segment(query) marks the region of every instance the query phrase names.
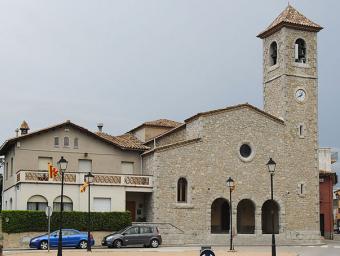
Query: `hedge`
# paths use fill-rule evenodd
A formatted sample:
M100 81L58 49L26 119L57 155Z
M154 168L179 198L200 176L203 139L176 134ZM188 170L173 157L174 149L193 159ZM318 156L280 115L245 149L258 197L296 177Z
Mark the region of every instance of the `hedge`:
M6 233L35 232L42 232L47 231L47 218L44 211L2 211L1 215L2 221L2 231ZM130 212L91 212L91 231L114 231L119 230L131 224L131 217ZM87 229L88 212L63 212L63 228L70 228L82 231L86 231ZM60 212L53 212L51 219L51 232L55 230L59 229Z

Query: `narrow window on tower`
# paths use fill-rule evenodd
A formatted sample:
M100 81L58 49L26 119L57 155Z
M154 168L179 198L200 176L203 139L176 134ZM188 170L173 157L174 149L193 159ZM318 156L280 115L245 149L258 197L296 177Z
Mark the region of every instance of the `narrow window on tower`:
M298 195L300 196L304 196L305 194L305 189L306 191L305 187L306 187L304 183L302 182L298 184Z
M301 39L297 39L295 43L295 62L302 63L306 63L306 44L304 40L300 38Z
M299 124L298 129L298 134L300 138L304 138L305 136L305 128L304 124Z
M276 42L272 42L270 46L270 66L276 65L277 63L277 44Z

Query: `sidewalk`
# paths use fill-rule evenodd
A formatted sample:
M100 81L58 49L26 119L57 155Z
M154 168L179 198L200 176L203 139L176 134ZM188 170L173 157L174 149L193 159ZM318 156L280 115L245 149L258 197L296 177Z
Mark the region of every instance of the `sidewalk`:
M127 250L123 249L101 250L95 250L89 253L83 250L63 250L63 256L127 256L151 256L155 255L160 256L199 256L199 248L192 249L194 248L162 248L162 250L138 249L129 249ZM256 251L249 251L250 247L247 251L247 248L243 248L239 251L233 252L228 252L227 249L221 248L217 248L213 250L216 256L271 256L271 252L270 249L265 251L264 250ZM49 253L45 251L33 250L34 251L16 252L7 252L3 255L20 256L46 256L55 256L58 251L54 250ZM277 256L295 256L298 254L290 252L286 252L283 250L278 250Z

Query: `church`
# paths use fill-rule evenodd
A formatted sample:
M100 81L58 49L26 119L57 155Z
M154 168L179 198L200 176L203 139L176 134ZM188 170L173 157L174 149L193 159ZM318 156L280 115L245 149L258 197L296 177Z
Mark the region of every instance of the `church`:
M91 170L95 176L92 188L92 211L117 211L130 210L134 222L145 221L160 226L165 244L202 244L225 245L230 229L234 235L236 244L269 244L272 232L276 232L278 244L312 244L320 242L318 145L318 86L317 63L317 34L322 28L289 5L258 37L263 40L263 84L264 110L260 109L247 103L199 113L186 119L183 123L166 120L145 123L120 136L112 136L102 131L102 125L98 125L99 131L94 133L68 121L64 123L30 133L27 122L21 126L22 134L6 141L0 148L0 155L5 156L5 170L3 200L4 209L23 210L42 210L49 204L56 210L60 209L59 180L49 180L45 168L49 162L56 163L63 155L69 162L64 201L64 210L87 211L87 196L78 192L86 173ZM270 158L277 163L273 178L273 201L271 197L271 175L266 167ZM231 194L226 182L230 177L235 181ZM274 216L274 225L272 225L272 212Z
M308 19L290 5L257 37L263 40L263 78L264 110L245 104L199 113L185 120L183 125L164 134L147 143L152 149L143 153L143 170L155 177L154 191L150 203L151 212L149 218L155 222L173 222L183 231L186 243L196 243L225 244L225 233L230 230L229 211L229 189L226 183L228 177L232 177L236 185L232 195L232 220L236 243L255 243L268 242L272 231L271 212L274 211L274 229L280 243L303 242L316 242L320 239L319 224L319 193L318 148L318 113L317 32L323 28ZM274 200L271 200L270 177L266 164L271 157L277 163L274 178Z

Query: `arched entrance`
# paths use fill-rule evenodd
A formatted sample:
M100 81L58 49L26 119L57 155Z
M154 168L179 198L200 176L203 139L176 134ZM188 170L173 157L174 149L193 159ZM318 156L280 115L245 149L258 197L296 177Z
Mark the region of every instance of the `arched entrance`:
M223 198L219 198L215 200L214 201L211 206L211 233L225 233L229 232L230 224L229 204L227 200Z
M273 229L272 218L272 214L274 214L274 233L278 234L279 232L279 206L277 202L273 200L268 200L263 204L262 209L262 233L265 234L271 234Z
M238 203L237 208L237 233L242 234L254 234L255 228L255 205L252 200L247 199L243 199Z

